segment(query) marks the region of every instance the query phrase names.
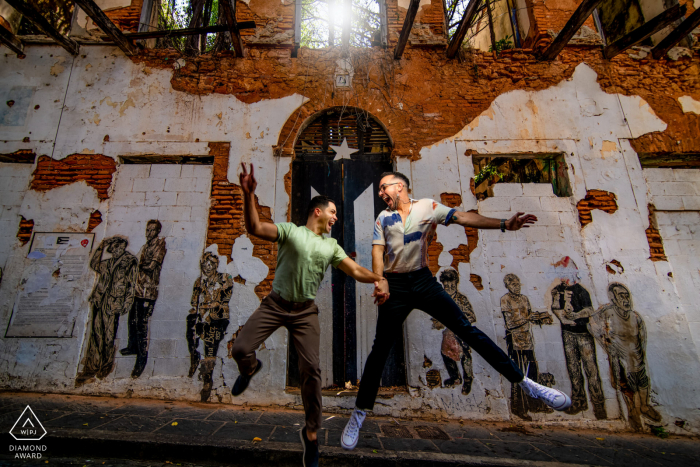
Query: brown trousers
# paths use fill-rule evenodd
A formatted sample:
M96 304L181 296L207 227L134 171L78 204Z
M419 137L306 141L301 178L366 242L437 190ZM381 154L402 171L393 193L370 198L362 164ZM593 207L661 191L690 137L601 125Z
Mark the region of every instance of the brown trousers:
M282 305L272 298L273 293L264 298L261 304L246 322L232 347L232 356L236 360L240 374L249 374L257 366L256 350L272 333L282 326L287 328L293 340L299 356L299 365L301 385L301 394L306 416L306 426L309 433L320 430L322 411L321 376L319 364L320 330L317 305L312 301L303 308Z

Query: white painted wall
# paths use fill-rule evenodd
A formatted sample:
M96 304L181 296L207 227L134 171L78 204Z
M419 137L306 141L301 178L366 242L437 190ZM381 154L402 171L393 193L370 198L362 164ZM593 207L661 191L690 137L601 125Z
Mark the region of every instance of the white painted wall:
M654 402L671 430L677 418L686 420L691 430L698 431L698 387L697 312L688 308L697 302L693 262L682 263L679 252L694 248L696 194L681 191L698 180L678 171L661 186L642 168L628 140L650 132L665 130L666 126L640 97L603 93L591 68L582 63L572 78L539 92L514 91L500 95L487 110L452 137L420 150L420 160L398 159L396 168L411 177L413 197L440 199L440 193L461 193L462 208L501 218L519 210L537 213L539 225L518 233L483 232L469 263L460 264L460 291L468 297L477 315L477 326L504 348L504 326L499 301L505 290L501 280L509 271L518 274L534 309L545 312L552 282L551 265L566 255L573 259L596 307L607 303L607 285L614 280L627 284L648 331L647 361ZM77 152L108 155L182 154L207 155L209 141L231 141L228 181L235 181L240 161L256 163L261 205L271 206L274 220L285 221L289 202L282 179L289 170L289 159L273 157L272 149L286 120L305 99L299 95L247 105L228 95L195 96L171 90L171 72L134 64L109 47L86 47L83 55L60 62L61 48L37 47L42 55L31 53L24 61L1 57L0 78L0 89L19 83L36 83L32 99L44 92L39 109L49 108L45 117L32 113L35 100L24 104L28 113L22 125L0 125L0 153L26 148L60 159ZM116 173L111 199L100 203L94 190L81 182L43 193L12 194L2 216L17 224L17 212L34 219L37 230L83 230L92 209L103 212L103 222L96 230L96 242L116 233L129 235L133 254L145 240L145 220L158 216L169 245L161 280L161 294L151 324L151 364L138 381L126 377L134 358L118 357L117 370L104 381L75 390L73 381L83 347L92 279L86 281L81 311L72 339L0 339L0 384L11 388L124 395L129 388L137 395L198 400L200 382L188 379L184 321L205 240L211 171L210 167L121 165ZM440 356L441 336L424 313L414 312L405 324L409 393L381 400L374 412L396 415L417 411L462 418L509 419L508 398L511 386L474 354L475 381L471 393L465 398L456 387L429 389L425 384L424 356L446 377ZM468 187L474 170L467 149L480 154L561 153L567 161L573 196L559 199L541 185L499 185L494 198L478 203ZM238 371L221 347L214 388L223 403L251 403L299 406L300 397L285 394L287 343L284 329L270 337L259 355L266 368L256 379L256 389L233 401L227 392ZM252 256L252 242L244 236L236 240L232 258L221 257L220 269L247 281L234 286L229 336L241 326L259 303L253 288L267 275L267 267ZM7 321L21 273L28 248L17 245L15 228L8 224L1 233L7 272L0 287L0 320ZM560 388L569 389L568 376L563 365L561 337L557 324L533 329L541 370L553 373ZM614 215L593 210L593 222L581 230L575 206L591 188L615 192L619 209ZM672 217L660 220L661 235L668 236L669 263L650 261L646 235L649 202ZM610 418L626 411L608 380L607 356L598 347L598 361ZM462 228L440 226L437 239L446 247L438 262L442 268L451 263L450 249L467 241ZM589 424L622 427L621 420L592 422L590 412L573 416L559 413L535 416L539 423ZM0 177L9 178L20 192L29 184L29 169L1 164ZM353 397L330 397L323 402L329 408L353 408ZM622 275L609 275L604 266L614 258L626 269ZM468 280L469 274L479 274L485 287L479 292ZM667 230L678 225L687 225L682 234ZM118 338L124 339L126 328L123 317ZM31 130L30 143L21 142Z

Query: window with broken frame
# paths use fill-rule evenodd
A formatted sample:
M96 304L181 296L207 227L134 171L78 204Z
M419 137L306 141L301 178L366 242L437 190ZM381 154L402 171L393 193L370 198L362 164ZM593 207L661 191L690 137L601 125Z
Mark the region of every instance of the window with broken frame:
M554 195L561 197L571 196L571 192L566 163L562 154L545 154L531 155L493 155L487 156L475 155L471 157L474 168L474 189L477 199L481 200L493 196L493 186L498 183L551 183Z

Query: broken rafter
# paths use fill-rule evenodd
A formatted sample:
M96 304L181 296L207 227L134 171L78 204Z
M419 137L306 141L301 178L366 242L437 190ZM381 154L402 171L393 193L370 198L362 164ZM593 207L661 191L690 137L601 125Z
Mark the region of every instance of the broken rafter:
M608 46L603 51L605 58L611 59L622 52L644 40L686 14L686 5L681 6L676 4L634 30L624 36Z
M700 23L700 8L698 8L665 38L652 50L652 55L654 59L659 59L662 57L672 48L686 36L692 32Z
M237 57L244 57L244 52L243 45L238 25L236 21L236 17L235 0L221 0L221 4L224 18L231 36L232 45L235 51Z
M95 3L94 0L75 0L75 2L92 20L126 55L133 55L137 53L138 49L110 19L105 14Z
M481 0L471 0L467 6L467 7L456 31L447 49L447 58L453 58L461 46L466 36L466 34L473 21L474 17L479 10Z
M594 10L602 0L583 0L579 6L572 15L564 27L553 41L541 55L540 60L554 60L564 47L581 27Z
M123 33L127 38L133 40L138 40L159 38L168 37L177 37L195 35L214 33L229 31L230 29L228 25L213 25L213 26L167 30L154 31L130 33ZM254 20L244 22L238 23L238 29L252 29L256 27Z
M400 35L399 39L394 52L394 58L398 60L402 55L409 38L416 14L420 4L420 0L411 0Z
M19 56L24 56L23 48L24 46L21 40L18 38L7 29L4 26L0 25L0 43L4 44L11 50Z
M79 50L79 44L75 41L63 35L40 14L34 7L24 0L6 0L7 3L20 13L27 19L48 36L54 39L60 45L72 55L77 55Z

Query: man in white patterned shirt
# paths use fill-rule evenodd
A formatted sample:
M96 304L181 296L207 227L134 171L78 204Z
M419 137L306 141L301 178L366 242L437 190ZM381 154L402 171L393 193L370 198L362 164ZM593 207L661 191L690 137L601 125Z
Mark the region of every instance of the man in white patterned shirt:
M422 310L443 324L481 356L512 383L519 383L528 396L540 399L555 410L563 410L571 404L570 398L563 392L543 386L527 378L513 361L492 340L476 327L472 326L460 308L437 281L428 268L427 250L438 224L448 225L452 223L482 229L518 230L536 222L537 218L532 214L517 213L508 220L488 218L473 212L460 212L429 199L413 200L408 197L409 179L399 172L388 172L381 175L379 195L389 207L378 216L374 229L372 257L374 273L387 277L391 293L389 298L379 309L374 344L365 364L355 408L341 436L341 445L346 449L354 449L359 438L359 431L368 411L372 409L376 398L382 373L391 348L402 335L403 323L413 309Z

